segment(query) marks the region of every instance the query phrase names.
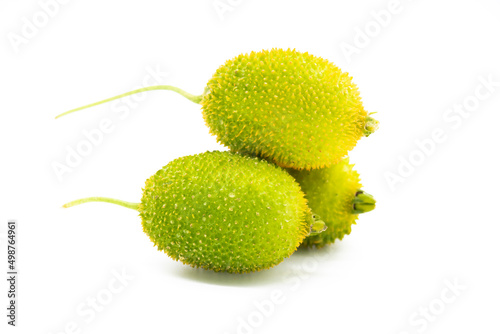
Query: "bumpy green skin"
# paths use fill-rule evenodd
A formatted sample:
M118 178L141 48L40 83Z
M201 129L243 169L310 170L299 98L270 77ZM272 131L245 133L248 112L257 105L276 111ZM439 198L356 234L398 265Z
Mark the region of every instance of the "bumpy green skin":
M272 267L282 261L296 250L309 231L309 227L305 220L309 208L300 187L291 176L278 167L257 158L245 157L234 153L214 151L196 155L179 158L168 164L147 180L139 209L144 231L159 249L166 252L169 256L186 264L216 271L238 272L251 272Z
M352 78L326 59L291 50L273 49L241 55L227 62L217 70L207 85L206 92L201 100L205 122L219 142L236 152L255 154L272 160L280 166L301 169L321 168L339 162L364 134L367 120L367 113L363 107L357 86L352 82Z
M317 235L308 236L301 245L307 247L315 245L321 247L334 242L337 238L341 240L346 235L350 234L351 230L351 225L356 223L359 214L353 214L353 203L356 193L361 187L359 175L349 163L347 158L337 164L327 168L311 170L312 171L301 171L290 169L287 170L300 184L308 200L308 204L312 211L320 216L327 226L327 230Z

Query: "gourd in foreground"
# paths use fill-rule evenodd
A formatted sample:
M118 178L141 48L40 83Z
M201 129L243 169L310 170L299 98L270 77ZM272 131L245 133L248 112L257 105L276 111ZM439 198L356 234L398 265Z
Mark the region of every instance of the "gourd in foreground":
M311 233L318 233L324 231L324 222L314 219L298 183L290 175L280 168L261 159L248 157L229 152L214 151L175 159L165 166L147 180L140 203L132 203L101 197L90 197L68 203L63 206L68 207L83 203L97 201L117 204L139 211L144 231L158 248L174 259L190 265L216 271L239 272L251 272L269 268L281 262L295 251L305 237Z
M361 137L371 135L378 127L378 122L371 117L364 108L356 85L352 82L352 78L332 63L322 58L293 50L271 49L237 56L219 67L208 83L203 94L198 96L190 94L176 87L165 85L146 87L63 113L55 118L83 109L133 94L153 90L172 90L201 105L204 119L212 134L216 136L218 141L235 152L251 154L270 159L279 166L297 169L311 169L331 166L341 160L356 144Z
M327 168L317 169L309 171L300 171L289 169L288 171L299 183L308 201L308 205L313 212L319 215L326 225L328 230L320 234L308 236L302 243L302 246L308 247L314 245L319 248L332 243L337 239L342 240L343 237L351 233L351 226L356 223L359 214L371 211L375 208L376 201L373 196L361 190L360 178L358 173L353 169L354 165L350 164L347 158L337 164Z

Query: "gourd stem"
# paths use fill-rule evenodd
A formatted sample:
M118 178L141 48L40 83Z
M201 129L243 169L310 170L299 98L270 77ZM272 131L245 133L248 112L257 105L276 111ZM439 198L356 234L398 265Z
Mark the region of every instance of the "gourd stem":
M325 222L317 215L313 214L313 222L310 226L309 236L310 235L317 235L321 233L327 229L327 226Z
M376 201L373 196L367 193L362 190L358 190L355 196L353 206L353 213L356 214L365 213L371 211L376 208L375 207Z
M87 197L89 198L84 198L80 199L67 203L63 205L63 208L68 208L77 205L90 202L103 202L110 203L122 206L131 209L138 210L140 203L134 203L110 198L102 197Z
M77 111L95 106L108 102L124 97L135 94L147 91L158 90L168 90L176 92L190 100L195 103L199 104L202 99L202 95L197 96L192 94L188 93L181 89L173 86L167 85L159 85L155 86L146 87L138 89L119 95L97 102L74 109L68 111L56 116L56 119L69 114Z
M367 116L365 123L364 131L364 135L367 137L371 134L375 132L379 127L379 121L375 120L373 117L369 116Z

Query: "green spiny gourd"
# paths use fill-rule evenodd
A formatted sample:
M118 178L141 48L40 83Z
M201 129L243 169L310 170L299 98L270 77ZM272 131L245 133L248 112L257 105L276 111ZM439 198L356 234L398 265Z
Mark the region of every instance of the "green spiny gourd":
M271 160L280 166L297 169L309 169L329 166L338 162L353 148L362 136L367 136L377 129L378 123L364 109L358 89L349 75L327 60L305 53L293 50L271 49L237 56L218 68L208 83L203 94L199 96L192 95L176 87L165 85L146 87L63 113L55 118L69 113L133 94L145 91L163 89L177 92L194 102L201 104L205 121L211 132L219 142L236 152L254 154Z
M319 234L309 236L303 241L302 246L311 246L315 245L319 247L332 243L337 239L341 239L346 235L350 234L351 230L351 225L355 223L359 214L373 210L375 207L375 201L373 197L361 190L361 186L359 175L353 168L347 158L336 164L328 168L316 169L308 171L303 170L301 171L290 169L288 171L299 183L306 196L310 208L327 225L327 230Z
M165 166L147 180L140 203L131 203L108 198L96 197L86 198L67 203L64 207L95 201L114 203L139 211L144 231L159 250L166 252L168 256L189 265L217 271L238 272L250 272L269 268L279 263L292 254L307 235L324 230L324 223L314 219L298 183L282 169L261 159L242 156L236 153L215 151L178 158Z

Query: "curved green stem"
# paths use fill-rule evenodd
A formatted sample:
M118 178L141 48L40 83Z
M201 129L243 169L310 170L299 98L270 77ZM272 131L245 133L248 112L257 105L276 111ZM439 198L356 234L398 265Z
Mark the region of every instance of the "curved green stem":
M103 202L115 204L131 209L138 210L140 203L134 203L110 198L102 197L89 197L70 202L63 205L63 208L68 208L77 205L90 202Z
M376 208L375 207L376 201L373 196L361 190L360 190L356 193L353 205L353 213L356 214L365 213L371 211Z
M158 85L154 86L146 87L138 89L119 95L97 102L74 109L68 111L56 116L56 119L71 113L84 109L102 104L108 102L124 97L135 94L147 91L158 90L168 90L176 92L190 100L195 103L200 104L203 95L196 96L186 92L179 88L173 86L167 85Z

